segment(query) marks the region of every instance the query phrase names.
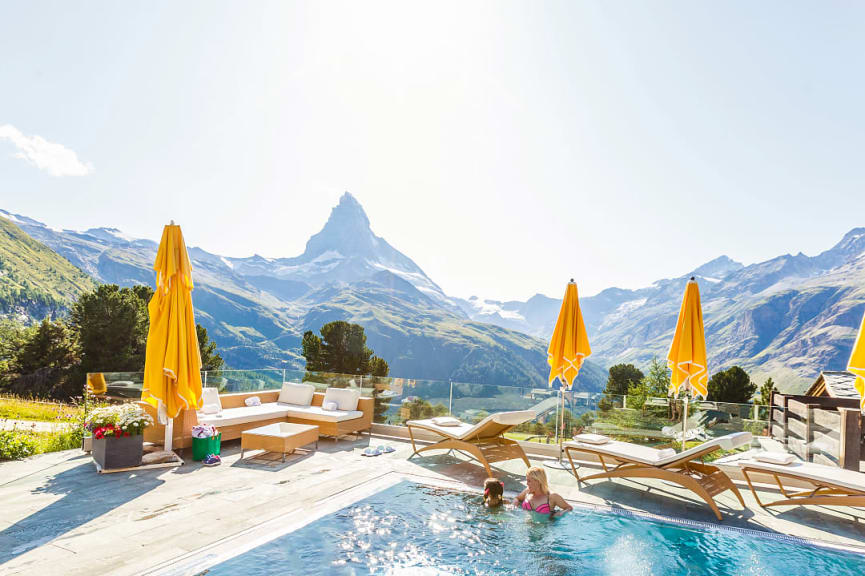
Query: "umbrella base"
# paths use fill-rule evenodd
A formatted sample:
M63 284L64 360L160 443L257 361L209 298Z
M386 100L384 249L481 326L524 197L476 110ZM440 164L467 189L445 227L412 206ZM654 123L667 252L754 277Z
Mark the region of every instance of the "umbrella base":
M558 470L572 471L570 464L566 463L561 460L556 460L554 461L545 461L544 464L545 467ZM574 463L574 468L580 468L579 464Z

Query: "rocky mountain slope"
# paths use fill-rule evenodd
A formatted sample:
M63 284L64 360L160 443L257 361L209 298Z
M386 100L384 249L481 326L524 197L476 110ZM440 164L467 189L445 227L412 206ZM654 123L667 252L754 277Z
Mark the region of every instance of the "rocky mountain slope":
M760 263L744 266L723 256L677 278L656 281L651 287L634 290L611 288L580 300L596 361L609 365L620 362L647 363L653 355L664 357L671 340L685 284L690 276L695 276L700 286L711 372L736 364L746 368L758 381L770 376L786 391L800 391L822 371L844 369L865 309L865 227L849 231L833 248L812 257L803 254L785 255ZM537 295L525 302L498 302L473 299L461 302L461 307L471 318L536 335L550 333L560 306L560 300Z
M228 364L236 368L301 367L300 344L304 330L318 330L322 324L334 320L347 320L364 325L369 345L390 364L392 375L423 379L449 379L490 384L546 386L546 345L543 340L502 327L470 319L413 261L372 232L368 218L357 200L346 192L320 232L310 238L303 254L294 258L226 258L191 246L189 250L197 282L193 296L197 317L217 343ZM129 238L116 229L98 228L82 232L53 230L34 220L0 211L0 216L15 218L19 226L34 238L54 249L97 281L125 285L154 282L151 268L157 246L153 241ZM595 390L602 388L606 372L596 364L588 363L580 377L580 387Z

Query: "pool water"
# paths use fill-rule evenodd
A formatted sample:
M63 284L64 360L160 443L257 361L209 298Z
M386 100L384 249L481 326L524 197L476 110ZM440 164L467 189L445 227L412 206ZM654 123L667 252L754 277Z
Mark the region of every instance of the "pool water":
M686 526L632 515L582 508L552 520L516 509L484 509L481 497L408 482L403 482L209 569L208 576L225 574L394 575L459 575L470 574L565 575L781 575L787 576L861 574L865 571L865 556L807 545L801 541L764 537L750 532Z

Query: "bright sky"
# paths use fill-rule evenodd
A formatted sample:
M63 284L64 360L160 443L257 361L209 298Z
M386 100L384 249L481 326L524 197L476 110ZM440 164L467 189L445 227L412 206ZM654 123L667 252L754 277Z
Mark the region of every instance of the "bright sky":
M684 273L722 253L747 264L798 250L812 255L830 247L851 227L865 225L865 8L862 2L409 2L53 2L0 0L0 207L63 228L114 226L134 236L158 239L162 225L172 218L183 226L188 243L222 255L296 256L322 225L343 191L351 191L365 207L375 232L416 261L449 295L524 300L537 292L560 298L569 277L577 278L583 296L610 286L637 287Z

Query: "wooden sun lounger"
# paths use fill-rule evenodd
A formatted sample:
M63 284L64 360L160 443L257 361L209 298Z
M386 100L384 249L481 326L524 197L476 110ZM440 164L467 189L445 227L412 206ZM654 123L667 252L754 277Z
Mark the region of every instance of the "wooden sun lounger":
M521 458L527 466L531 465L525 453L516 441L504 438L504 434L519 425L536 417L535 411L526 411L502 412L490 415L475 425L463 423L458 426L438 426L430 419L410 421L406 422L414 452L412 456L428 450L456 450L466 453L483 464L489 477L495 477L489 463ZM433 445L416 448L413 429L421 429L435 433L442 438Z
M763 462L754 460L739 461L742 472L755 499L761 507L793 505L865 506L865 474L851 470L799 461L787 465ZM759 499L750 475L755 473L764 474L773 477L784 497L776 501L764 503ZM792 479L810 484L814 487L810 490L791 491L784 483L783 479Z
M702 463L701 458L719 449L729 450L750 443L752 435L747 432L738 432L714 439L683 452L667 455L663 451L649 447L612 440L604 444L592 444L578 441L564 442L564 449L578 482L604 478L650 478L668 481L679 485L693 492L707 503L719 520L724 520L714 500L714 496L731 489L744 508L744 501L738 489L726 473L716 466ZM572 457L572 452L591 454L598 458L604 471L580 478Z

